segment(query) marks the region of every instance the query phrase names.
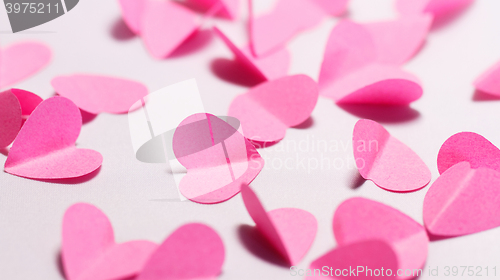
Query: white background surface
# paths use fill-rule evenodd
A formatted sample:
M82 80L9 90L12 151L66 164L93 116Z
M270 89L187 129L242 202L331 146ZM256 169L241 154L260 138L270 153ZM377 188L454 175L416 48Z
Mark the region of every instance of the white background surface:
M220 279L301 279L289 276L289 268L274 264L254 254L245 247L243 240L249 240L244 225L253 225L239 195L224 203L210 206L186 202L176 202L177 192L173 179L163 165L145 164L135 160L130 140L126 115L102 114L83 126L77 147L95 149L103 154L104 162L100 173L90 181L71 185L40 182L0 173L0 279L62 279L57 260L61 244L61 222L65 209L76 202L89 202L103 210L112 222L118 243L134 239L145 239L160 242L181 224L197 221L210 225L222 236L226 249L226 258ZM85 72L131 78L145 83L151 91L190 78L196 78L207 111L224 116L233 97L246 91L247 87L227 82L214 74L212 64L227 64L232 55L221 41L205 32L198 40L206 42L196 51L189 51L190 46L173 58L158 62L150 57L139 38L116 36L120 15L117 1L83 0L65 16L21 34L10 34L10 28L3 6L0 10L0 43L2 47L21 40L32 39L45 42L52 48L54 56L51 65L35 76L14 86L32 91L45 98L54 95L49 81L57 75ZM432 31L423 49L405 68L419 77L424 85L424 97L411 105L413 118L402 122L386 121L382 122L390 132L417 152L431 169L434 181L438 176L436 157L441 144L452 134L462 131L475 131L500 147L500 101L473 101L473 80L484 70L500 59L500 0L477 0L475 4L447 25ZM352 164L351 140L353 127L359 117L339 108L329 99L321 98L312 115L314 125L306 129L289 129L284 141L260 152L267 162L265 168L252 184L267 209L294 207L304 209L315 215L320 225L313 246L298 267L307 268L310 262L335 246L332 228L332 219L335 208L348 197L361 196L383 202L401 210L422 224L422 206L427 187L417 192L401 194L388 192L368 181L358 188L354 188L358 175ZM497 266L498 276L479 279L500 279L500 228L472 235L430 243L424 279L440 279L427 276L429 267L439 266L440 274L445 266ZM316 79L327 38L337 19L330 19L297 37L288 45L293 54L291 73L306 73ZM361 22L396 18L392 0L351 0L350 17ZM308 170L304 168L278 168L280 160L302 158L313 161L322 157L351 163L340 168ZM241 45L246 43L246 5L242 5L242 16L237 23L221 20L210 22L205 28L216 23ZM337 151L322 153L311 148L313 142L328 140L333 151L339 143ZM256 6L260 11L270 6L272 1L259 0ZM271 253L256 248L269 258L273 258ZM4 164L6 157L0 154L0 164ZM292 146L301 144L303 149L294 150ZM449 277L453 279L472 279L467 277Z

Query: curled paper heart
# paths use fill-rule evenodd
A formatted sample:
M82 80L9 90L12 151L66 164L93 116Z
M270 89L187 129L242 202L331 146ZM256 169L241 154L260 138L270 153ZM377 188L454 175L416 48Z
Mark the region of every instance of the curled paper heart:
M140 34L142 15L145 9L148 0L119 0L123 20L129 29L135 34Z
M317 220L313 215L306 211L295 208L281 208L266 212L253 190L246 184L241 187L242 196L246 209L254 221L257 228L262 234L284 259L292 265L298 264L308 251L314 240L317 230Z
M149 93L147 89L142 83L124 79L111 77L94 75L76 74L68 76L60 76L52 79L51 83L54 89L59 95L67 98L74 102L80 109L93 114L98 114L103 112L119 114L128 112L131 106L138 100L144 97Z
M263 167L264 162L252 144L229 123L213 115L201 113L193 115L185 119L174 132L172 146L176 158L187 170L187 175L181 179L179 186L180 192L187 198L195 202L209 204L222 202L228 200L239 192L242 184L249 184L259 173Z
M286 76L285 77L258 85L245 94L236 97L232 102L229 109L229 115L235 117L241 121L243 132L246 138L253 141L264 142L275 142L284 138L288 128L301 124L309 118L316 105L318 98L318 85L309 77L304 75Z
M475 0L397 0L396 5L396 9L402 14L406 15L426 13L432 14L433 16L440 17L444 16L462 9L470 5Z
M479 77L474 83L475 88L480 91L488 94L496 96L500 96L500 61L494 65Z
M271 80L283 77L287 74L290 62L290 53L285 49L280 50L267 56L259 58L254 58L248 47L241 49L237 48L232 42L221 30L214 26L213 30L224 42L234 54L237 61L239 61L242 65L253 73L263 81Z
M225 258L225 251L223 243L218 234L211 228L203 224L191 223L183 226L179 228L168 237L151 256L137 278L137 280L151 280L200 279L214 279L221 273L221 269Z
M198 9L202 9L208 11L211 9L217 8L219 11L216 13L229 19L235 20L238 16L239 6L239 0L188 0L186 1Z
M0 88L3 88L18 82L36 73L46 66L47 66L51 59L52 54L50 48L44 44L36 42L21 42L8 46L7 48L0 50Z
M431 172L419 156L406 145L390 135L388 131L382 126L376 122L369 120L359 120L354 127L353 136L353 144L354 156L358 170L363 178L371 180L381 188L392 191L401 192L415 191L427 185L431 178Z
M363 198L352 198L343 202L336 210L333 221L333 229L338 246L344 246L372 240L378 240L386 242L394 252L397 258L398 269L402 269L403 271L423 268L427 257L429 239L424 227L405 214L393 208L378 202ZM397 277L400 279L409 279L414 277L403 275Z
M25 123L13 144L5 164L5 171L10 174L33 179L53 179L76 178L90 173L98 169L102 163L102 155L94 150L82 149L77 149L74 144L81 130L82 122L80 110L70 100L63 97L52 97L39 104Z
M62 246L61 253L65 276L69 280L97 280L122 279L134 276L142 269L147 260L157 247L156 243L140 240L117 244L114 239L114 235L112 226L106 215L93 205L82 203L77 203L68 208L64 215L62 229Z
M11 89L0 93L0 148L6 147L12 143L18 134L24 121L43 100L35 94L30 92L18 89Z
M484 167L480 167L473 170L468 162L460 162L447 169L432 185L425 197L423 213L425 226L430 233L439 236L459 236L479 232L500 226L500 216L497 214L500 209L500 172Z
M440 149L438 155L438 169L440 174L443 174L447 169L460 162L465 161L469 162L472 168L486 167L500 172L500 150L484 137L478 134L470 132L462 132L454 135L447 139Z

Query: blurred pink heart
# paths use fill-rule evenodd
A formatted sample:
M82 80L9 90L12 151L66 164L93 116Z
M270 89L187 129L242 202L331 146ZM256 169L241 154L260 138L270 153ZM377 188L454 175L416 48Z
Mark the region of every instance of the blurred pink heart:
M478 78L476 80L474 83L475 88L480 91L488 94L496 96L500 96L500 62L497 63L490 68Z

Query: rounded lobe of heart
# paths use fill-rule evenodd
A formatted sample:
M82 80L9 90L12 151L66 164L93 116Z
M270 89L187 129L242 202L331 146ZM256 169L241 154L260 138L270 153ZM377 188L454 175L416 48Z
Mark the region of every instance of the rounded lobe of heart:
M475 88L480 91L491 95L500 96L500 61L494 65L480 76L474 83Z
M22 124L22 112L21 105L17 97L13 94L11 90L6 90L8 91L0 92L0 148L6 147L12 143L18 134Z
M180 227L167 238L151 256L137 278L137 280L178 279L209 279L220 274L225 256L224 244L218 234L211 228L202 224L192 223Z
M407 269L419 269L423 267L427 257L429 240L424 227L405 214L393 208L372 200L357 197L349 199L343 202L336 210L333 221L333 228L336 240L339 246L343 246L369 240L380 240L386 242L392 249L397 256L399 268L404 270ZM403 276L398 277L401 279L407 279L412 278Z
M29 116L35 109L43 100L42 98L35 94L31 92L19 89L15 89L14 88L10 89L11 93L15 95L19 101L22 111L22 115L25 116Z
M398 0L396 3L396 8L400 13L405 14L414 14L429 13L437 17L444 16L466 7L471 4L475 0Z
M92 114L98 114L104 112L118 114L123 113L127 113L133 104L138 100L147 96L148 92L147 88L141 83L129 80L119 78L95 75L76 74L68 76L60 76L52 79L51 83L53 87L58 94L71 100L81 109Z
M146 0L119 0L123 20L129 29L135 34L140 34L142 14L143 14L146 4Z
M423 212L424 223L428 231L433 234L439 236L460 236L479 232L500 226L500 218L497 213L500 211L500 172L484 167L480 167L473 170L468 162L460 162L445 171L433 184L425 196Z
M146 46L152 56L158 59L162 59L167 57L173 52L195 32L199 29L196 14L190 10L172 1L149 1L142 16L141 29L141 35Z

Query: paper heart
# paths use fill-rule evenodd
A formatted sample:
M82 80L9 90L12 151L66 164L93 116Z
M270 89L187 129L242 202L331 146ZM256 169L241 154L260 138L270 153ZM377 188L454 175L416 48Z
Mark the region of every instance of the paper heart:
M423 212L424 222L427 230L431 233L438 236L459 236L479 232L500 226L500 217L498 214L500 210L500 172L484 167L473 169L468 162L460 162L447 169L432 185L425 196Z
M199 29L199 23L196 14L192 11L179 4L174 1L148 1L141 17L141 35L147 48L153 57L160 59L168 57L175 50L192 35Z
M387 243L395 253L397 258L398 269L406 270L407 269L413 270L423 268L427 257L429 239L424 227L405 214L393 208L372 200L361 198L352 198L343 202L336 210L333 221L333 229L338 246L345 246L371 240L379 240ZM409 279L413 276L405 276L404 274L398 277L400 279Z
M0 88L3 88L18 82L34 74L46 66L50 62L52 54L50 48L41 43L33 42L21 42L9 46L0 52Z
M82 122L80 110L70 100L63 97L52 97L42 102L33 112L22 128L12 146L5 164L5 171L11 174L32 179L58 179L79 177L90 173L98 169L102 163L102 155L94 150L78 149L74 146L80 132Z
M338 247L332 250L312 262L305 279L310 280L347 278L352 279L395 279L398 267L397 257L389 244L379 240L369 240Z
M263 81L272 80L286 76L290 63L290 53L285 49L280 50L267 56L259 58L254 58L249 47L239 49L221 30L214 26L213 30L223 41L233 53L237 61L239 61L242 65L253 73Z
M427 185L431 179L431 175L430 171L420 157L406 145L390 135L388 131L382 126L376 122L369 120L359 120L354 127L353 136L353 144L354 156L358 170L363 178L371 180L381 188L392 191L401 192L415 191Z
M89 113L98 114L103 112L119 114L128 112L131 106L138 100L144 97L148 94L147 88L141 83L129 80L118 78L104 76L92 75L76 74L68 76L60 76L52 79L51 83L54 89L58 94L71 100L81 109Z
M135 34L140 34L141 28L142 15L145 9L148 0L119 0L122 16L123 20L129 29Z
M454 135L447 139L440 148L438 155L438 169L440 174L443 174L447 169L460 162L465 161L469 162L472 168L486 167L500 172L500 150L484 137L478 134L470 132L462 132Z
M251 12L250 21L250 28L251 46L254 55L258 57L265 56L277 51L281 48L293 37L299 32L312 27L318 24L329 14L336 13L343 13L347 4L346 0L330 0L327 2L324 0L279 0L274 8L270 13L254 18L252 14L252 8L250 7Z
M195 114L183 120L174 133L172 145L176 159L187 169L187 174L182 179L179 185L180 192L187 198L195 202L208 204L224 202L240 192L241 184L248 184L256 177L263 167L264 162L253 145L230 124L217 117L210 114Z
M239 0L187 0L188 3L199 9L208 10L216 8L220 10L216 13L224 17L234 20L237 19L239 10Z
M225 251L223 243L218 234L211 228L203 224L192 223L183 226L179 228L168 237L151 256L137 278L137 280L150 280L203 279L215 279L220 274L225 256Z
M474 83L475 88L480 91L489 94L496 96L500 96L500 62L498 62L481 75Z
M229 115L235 117L241 121L243 132L246 138L253 141L264 142L275 142L284 138L287 129L300 124L309 118L316 105L318 98L318 85L309 77L304 75L286 76L285 77L258 85L245 94L236 97L232 102L229 109Z
M396 5L396 9L402 14L406 15L426 13L432 14L434 16L439 17L447 15L456 11L462 9L471 4L475 0L397 0Z
M0 148L6 147L12 143L19 132L24 121L42 101L40 97L30 92L18 89L11 89L0 93Z
M119 244L115 244L113 229L109 220L104 213L94 206L86 203L77 203L67 209L63 219L62 234L62 243L61 256L65 275L68 280L97 280L122 279L136 275L142 268L150 256L158 246L153 242L138 240Z
M268 241L281 256L291 265L295 265L299 263L308 251L315 238L317 230L317 220L312 214L304 210L293 208L281 208L266 212L258 198L251 188L247 185L243 185L241 188L242 197L246 208L255 223L258 230Z

